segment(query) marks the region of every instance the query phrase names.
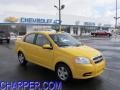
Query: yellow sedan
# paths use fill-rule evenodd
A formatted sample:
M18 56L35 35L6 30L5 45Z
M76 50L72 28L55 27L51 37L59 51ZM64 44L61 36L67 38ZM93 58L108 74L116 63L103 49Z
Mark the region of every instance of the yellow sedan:
M39 65L49 69L55 71L58 78L63 81L67 81L71 79L71 78L80 79L86 79L96 77L100 75L101 75L104 70L105 66L105 60L100 52L97 50L88 46L82 44L77 40L70 35L66 33L54 32L40 31L42 32L36 32L30 33L26 35L21 39L16 41L16 51L18 55L18 59L21 65L23 66L27 64L27 62L31 62Z

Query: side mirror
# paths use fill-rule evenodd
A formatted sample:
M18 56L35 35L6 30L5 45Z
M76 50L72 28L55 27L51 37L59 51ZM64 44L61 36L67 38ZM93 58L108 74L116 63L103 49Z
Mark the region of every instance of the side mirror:
M42 48L47 49L53 49L49 44L46 44L42 46L44 47Z

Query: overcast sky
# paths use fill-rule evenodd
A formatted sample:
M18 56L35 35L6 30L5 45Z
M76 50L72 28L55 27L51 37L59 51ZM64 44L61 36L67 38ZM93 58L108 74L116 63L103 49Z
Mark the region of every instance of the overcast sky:
M73 15L89 17L96 18L100 18L98 19L102 20L106 19L106 21L111 22L115 21L114 20L113 18L115 14L115 0L61 0L61 3L64 4L65 4L65 8L66 9L62 10L62 14L65 15ZM54 15L58 14L58 12L56 8L54 8L54 5L58 5L58 0L0 0L0 15L1 15L7 12L20 12L25 13L23 12L38 13L42 13L50 15L50 14ZM119 10L120 12L120 0L118 0L118 15L120 15Z

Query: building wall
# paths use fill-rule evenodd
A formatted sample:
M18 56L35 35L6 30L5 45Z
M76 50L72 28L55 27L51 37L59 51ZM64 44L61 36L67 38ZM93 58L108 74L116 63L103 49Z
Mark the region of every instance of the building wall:
M13 32L19 35L21 35L31 32L45 30L49 29L53 29L57 31L59 30L59 26L57 25L33 25L35 24L31 25L31 24L26 25L22 24L23 25L19 24L17 24L13 25L15 24L11 24L9 25L0 25L0 30L5 30L9 32ZM73 25L62 25L62 31L64 31L71 34L71 35L76 36L80 36L85 34L89 34L93 31L102 30L107 30L108 31L111 27L96 26L87 26ZM11 27L14 26L16 27Z

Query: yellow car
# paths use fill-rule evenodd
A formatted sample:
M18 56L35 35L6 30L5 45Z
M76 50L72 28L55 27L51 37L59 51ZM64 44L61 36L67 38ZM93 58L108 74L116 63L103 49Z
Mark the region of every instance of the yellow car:
M63 81L67 81L71 79L71 78L78 79L86 79L96 77L100 75L101 75L104 70L105 66L105 61L102 55L99 51L95 49L82 44L77 40L70 35L66 33L54 32L40 31L42 32L36 32L30 33L24 36L21 40L17 40L16 43L16 51L18 55L18 59L21 65L23 65L23 66L27 64L27 62L31 62L39 65L49 69L55 71L59 79Z

